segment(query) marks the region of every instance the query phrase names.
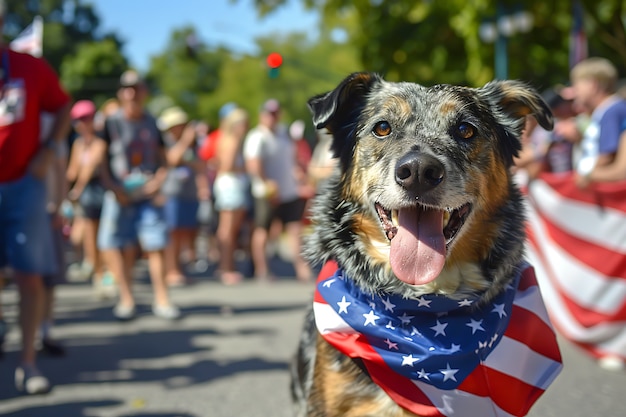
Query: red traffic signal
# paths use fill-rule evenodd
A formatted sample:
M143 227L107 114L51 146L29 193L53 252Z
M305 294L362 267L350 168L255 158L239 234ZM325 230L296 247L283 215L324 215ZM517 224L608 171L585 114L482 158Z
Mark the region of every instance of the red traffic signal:
M283 58L280 54L276 52L272 52L267 56L266 61L267 65L271 68L278 68L282 65L283 59Z

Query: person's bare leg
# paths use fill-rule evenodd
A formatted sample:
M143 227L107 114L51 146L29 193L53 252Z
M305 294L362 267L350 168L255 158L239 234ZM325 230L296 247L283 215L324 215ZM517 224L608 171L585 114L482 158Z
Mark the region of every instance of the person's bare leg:
M269 270L266 249L268 238L268 230L256 226L252 233L251 242L251 254L254 265L255 276L261 278L269 278Z
M167 285L176 285L184 283L184 276L180 268L180 256L182 237L183 236L182 231L175 229L170 232L170 240L164 251L165 273Z
M195 228L182 229L181 244L181 251L185 251L186 255L185 260L187 262L193 262L197 260L196 246L197 234L197 229Z
M289 245L292 250L292 257L297 279L304 282L310 281L312 277L312 273L309 266L302 256L301 252L302 236L301 238L302 230L302 226L301 222L298 221L294 222L286 223L286 229Z
M170 304L167 283L165 278L164 259L164 250L148 251L147 253L148 259L148 265L154 296L154 304L158 306L166 306Z
M128 307L133 307L135 304L134 297L132 293L132 262L134 262L134 256L129 270L127 265L128 263L125 258L129 258L128 249L120 250L122 249L107 249L102 252L109 270L113 275L118 286L119 298L119 304Z
M237 240L241 224L245 212L242 210L225 210L220 213L220 219L217 232L217 236L220 247L221 258L219 267L223 284L235 284L242 280L242 276L235 268L234 252L237 246Z
M83 246L84 260L88 262L92 266L94 274L99 276L101 269L101 263L100 254L97 247L97 239L98 221L85 218L83 221Z
M21 332L22 342L21 365L26 366L35 367L36 354L35 345L36 334L44 314L45 304L45 290L41 276L37 274L26 273L15 271L15 278L18 288L20 298L19 301L19 320Z

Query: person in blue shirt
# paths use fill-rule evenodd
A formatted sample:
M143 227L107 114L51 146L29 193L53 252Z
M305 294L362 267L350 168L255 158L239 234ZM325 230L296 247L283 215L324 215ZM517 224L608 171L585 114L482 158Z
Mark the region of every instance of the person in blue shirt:
M618 181L626 178L626 145L622 139L626 128L626 100L616 94L618 79L618 74L614 65L607 58L593 57L582 61L572 68L570 74L574 103L582 110L590 115L590 120L582 135L582 139L580 143L580 154L576 164L577 178L577 184L584 188L591 182Z

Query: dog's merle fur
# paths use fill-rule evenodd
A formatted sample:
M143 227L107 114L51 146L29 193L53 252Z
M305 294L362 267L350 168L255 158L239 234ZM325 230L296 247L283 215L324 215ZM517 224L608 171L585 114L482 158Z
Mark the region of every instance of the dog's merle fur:
M439 293L455 298L479 294L483 302L490 300L506 286L522 260L525 236L522 197L509 171L521 147L520 139L526 115L534 116L542 127L552 128L552 116L547 106L533 89L520 81L493 81L478 89L447 85L427 87L412 83L391 83L372 73L355 73L346 78L335 90L310 99L309 104L317 128L327 128L333 136L332 151L338 162L334 175L314 202L312 219L314 231L305 242L305 255L313 264L334 260L352 280L368 292L400 294L411 299L426 293ZM399 416L410 415L391 402L371 381L358 364L332 348L317 333L313 316L309 312L293 370L292 392L301 416ZM391 269L388 257L389 236L382 225L377 206L392 210L415 206L452 212L463 207L472 207L458 232L447 244L445 267L437 279L426 285L410 285L398 279ZM434 162L439 167L432 183L406 185L399 174L400 161L408 155Z

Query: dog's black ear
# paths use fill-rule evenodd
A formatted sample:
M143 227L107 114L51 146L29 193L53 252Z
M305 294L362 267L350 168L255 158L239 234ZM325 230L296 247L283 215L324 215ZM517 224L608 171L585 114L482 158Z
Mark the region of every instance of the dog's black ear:
M544 129L552 130L554 122L551 110L537 91L525 83L517 80L505 80L503 81L493 81L486 84L483 88L479 89L481 96L489 102L492 106L503 112L509 117L517 119L521 119L528 115L532 115Z
M553 128L554 120L551 110L537 91L525 83L517 80L491 81L477 91L481 99L488 104L497 122L501 127L501 152L507 163L513 164L513 157L517 156L521 148L520 136L524 127L526 116L533 116L542 127L549 130Z
M346 109L351 113L358 111L362 108L363 99L374 83L381 81L381 77L376 74L367 72L359 72L351 74L347 77L332 91L313 97L308 101L308 105L313 115L313 122L317 129L327 127L332 133L335 118L339 116L345 116L340 118L346 121Z

